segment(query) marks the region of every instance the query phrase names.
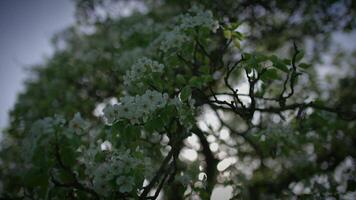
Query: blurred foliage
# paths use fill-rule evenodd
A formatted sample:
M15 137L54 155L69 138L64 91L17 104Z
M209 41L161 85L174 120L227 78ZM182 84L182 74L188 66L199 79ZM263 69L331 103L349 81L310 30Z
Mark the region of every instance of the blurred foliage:
M30 78L26 82L26 90L18 96L17 102L10 114L10 123L3 136L0 154L1 199L155 199L162 189L163 199L208 199L216 185L232 186L231 199L324 199L330 197L341 199L356 198L355 157L356 131L355 61L355 54L338 49L334 54L332 35L336 32L354 32L356 5L354 1L252 1L228 0L224 1L150 0L75 0L77 23L53 37L55 54L41 65L33 67ZM328 69L320 68L324 55L330 56L342 75L333 74L330 82L319 74ZM187 150L198 152L198 157L192 161L183 153Z

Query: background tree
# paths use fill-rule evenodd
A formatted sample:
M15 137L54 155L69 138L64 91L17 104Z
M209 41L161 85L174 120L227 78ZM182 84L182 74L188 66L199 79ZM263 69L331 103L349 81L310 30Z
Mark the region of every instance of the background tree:
M90 1L76 0L78 24L56 35L53 40L57 52L42 65L33 68L33 77L27 81L25 92L20 95L11 115L11 122L2 141L0 173L3 199L156 199L160 193L164 199L209 198L216 184L231 186L233 199L272 199L299 196L312 199L329 197L342 198L355 197L355 133L354 54L330 47L332 33L336 31L352 31L355 25L355 3L350 1L210 1ZM324 54L332 56L334 62L346 75L342 77L335 76L328 82L319 76L321 70L316 67ZM199 153L197 157L187 157L187 152Z

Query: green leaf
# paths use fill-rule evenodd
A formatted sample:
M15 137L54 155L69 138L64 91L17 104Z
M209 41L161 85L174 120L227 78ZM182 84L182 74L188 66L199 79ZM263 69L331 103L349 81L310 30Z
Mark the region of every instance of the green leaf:
M205 65L199 68L200 73L201 72L205 74L209 74L210 68L208 65Z
M252 71L252 69L250 65L246 65L244 68L246 69L247 73L251 73Z
M183 75L179 74L176 76L176 79L177 83L182 85L185 84L185 79Z
M161 119L160 117L157 117L149 121L145 124L145 129L150 132L157 131L158 131L162 128L164 123Z
M240 23L234 22L230 24L230 28L233 30L237 29L239 27Z
M289 70L286 64L282 62L279 60L278 61L273 63L274 65L273 66L282 71L288 73L289 71Z
M23 180L25 185L28 186L47 186L48 184L48 177L46 173L42 170L38 168L32 168L24 174Z
M244 37L240 32L234 31L232 33L232 38L242 40Z
M95 154L94 161L97 162L104 162L106 157L105 153L103 151L99 151Z
M73 179L71 175L71 173L70 175L67 171L61 170L59 170L58 175L58 179L62 182L68 183L69 182L73 181Z
M213 79L211 75L203 75L201 78L204 82L205 83L212 81L213 81Z
M283 59L282 62L287 65L290 65L291 64L291 60L289 59Z
M299 51L296 56L295 59L296 62L300 61L304 56L304 51Z
M74 151L70 146L66 145L67 146L62 146L60 149L60 154L64 163L67 165L71 166L75 164L76 162L76 155Z
M241 45L240 47L240 40L236 38L233 40L233 42L235 46L236 47L240 49Z
M276 70L274 69L269 69L263 73L260 78L261 78L262 81L274 80L278 78L278 74Z
M255 58L257 63L264 62L268 60L269 60L268 56L264 55L259 53L260 54L255 54Z
M245 37L242 33L238 32L236 32L237 34L237 38L241 40L245 39Z
M224 37L227 39L231 39L232 37L232 32L229 30L224 30Z
M304 63L300 63L299 66L300 67L304 69L310 68L311 66L311 64Z
M188 100L188 99L191 95L191 88L188 86L187 86L183 88L180 94L180 97L182 101L184 101Z
M257 69L259 68L259 65L255 57L256 56L252 56L248 61L247 64L248 62L249 67Z
M249 53L244 53L243 56L246 60L248 60L253 56Z
M201 88L205 83L211 81L209 80L213 80L212 79L210 75L205 75L207 76L203 76L199 77L195 76L190 79L189 84L194 87Z
M279 59L278 58L276 55L272 55L272 57L271 55L269 59L273 62L273 63L278 62Z
M316 105L320 106L324 106L325 104L325 102L319 99L316 99L313 103Z
M170 117L176 116L176 107L173 105L167 105L165 109L164 109L160 112L160 116L163 122L164 121L168 121L172 118Z
M134 139L137 138L140 134L140 128L134 125L129 125L125 127L125 130L126 134L130 135L132 138L130 139Z
M269 57L270 61L272 61L274 67L284 72L288 73L289 69L288 69L287 65L290 64L290 60L287 59L281 60L275 55L273 55Z

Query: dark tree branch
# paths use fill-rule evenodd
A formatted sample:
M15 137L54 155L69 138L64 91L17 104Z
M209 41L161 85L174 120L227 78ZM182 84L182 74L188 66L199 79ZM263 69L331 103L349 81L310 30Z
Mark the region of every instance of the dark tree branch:
M191 131L197 135L203 148L202 151L205 157L206 164L207 184L208 182L206 190L207 194L211 195L212 191L214 188L216 182L217 168L216 169L219 160L215 158L213 153L210 149L208 141L206 139L205 133L198 128L196 128Z
M255 110L257 111L271 113L279 113L284 111L297 109L302 108L304 109L309 108L313 108L319 110L321 110L337 114L338 116L344 120L355 120L356 118L356 113L351 111L350 112L344 111L341 109L337 108L333 108L317 104L313 102L309 102L311 103L296 103L282 106L278 107L257 108Z
M68 183L62 183L55 179L55 178L52 173L51 176L51 180L55 186L60 187L73 188L89 193L96 199L100 199L98 194L92 189L85 186L81 184L77 178L77 176L71 169L71 168L66 165L65 164L62 159L60 153L60 149L58 143L58 139L57 132L55 133L56 137L55 146L55 157L57 162L60 167L68 173L69 173L73 180L72 182Z

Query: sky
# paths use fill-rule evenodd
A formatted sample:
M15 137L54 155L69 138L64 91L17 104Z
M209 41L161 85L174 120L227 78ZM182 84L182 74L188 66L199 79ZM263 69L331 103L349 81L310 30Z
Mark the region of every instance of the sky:
M0 0L0 130L5 127L8 122L8 112L13 106L17 95L23 88L23 82L28 74L26 71L32 65L40 63L53 52L50 42L51 37L59 31L74 23L74 3L70 0Z

